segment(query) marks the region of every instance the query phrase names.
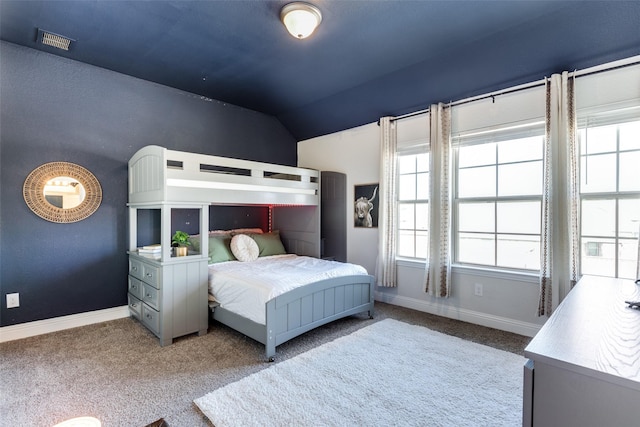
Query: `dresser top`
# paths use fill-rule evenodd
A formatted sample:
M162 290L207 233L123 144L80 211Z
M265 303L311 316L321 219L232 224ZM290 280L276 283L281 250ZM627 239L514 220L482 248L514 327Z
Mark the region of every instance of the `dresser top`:
M584 276L551 316L525 349L525 356L530 359L565 369L591 376L640 391L640 310L629 308L625 300L640 301L640 286L629 280L589 276Z

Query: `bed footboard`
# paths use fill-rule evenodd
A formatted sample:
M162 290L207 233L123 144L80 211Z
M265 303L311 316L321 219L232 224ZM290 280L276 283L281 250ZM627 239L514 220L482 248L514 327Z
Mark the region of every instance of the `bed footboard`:
M275 356L277 346L310 330L338 319L352 315L367 312L371 319L374 315L374 291L375 281L373 276L365 275L354 275L328 279L306 285L292 290L271 300L266 303L266 325L261 325L221 307L212 308L214 319L265 345L266 360L273 361Z
M360 313L367 312L371 318L374 314L374 277L367 275L354 275L327 279L297 288L287 293L274 298L266 303L266 358L270 361L274 359L276 346L315 328L341 318Z

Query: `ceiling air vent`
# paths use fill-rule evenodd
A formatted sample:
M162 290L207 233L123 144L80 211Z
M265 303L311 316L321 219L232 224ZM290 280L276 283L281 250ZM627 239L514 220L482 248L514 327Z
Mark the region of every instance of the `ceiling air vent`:
M47 31L38 28L38 41L45 45L50 46L68 51L70 47L72 42L76 41L65 36L60 35Z

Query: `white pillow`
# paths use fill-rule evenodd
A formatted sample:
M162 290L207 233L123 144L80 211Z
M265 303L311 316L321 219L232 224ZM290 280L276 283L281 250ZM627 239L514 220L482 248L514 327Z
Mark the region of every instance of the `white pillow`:
M256 242L249 235L239 234L234 236L231 240L230 247L233 254L238 260L244 262L253 261L257 259L259 255L259 248Z

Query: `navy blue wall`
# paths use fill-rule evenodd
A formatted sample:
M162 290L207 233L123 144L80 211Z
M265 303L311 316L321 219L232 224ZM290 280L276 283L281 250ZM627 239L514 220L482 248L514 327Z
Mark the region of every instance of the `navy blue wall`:
M297 162L296 141L276 118L220 102L5 42L0 42L0 292L1 300L0 327L72 314L126 305L127 279L127 161L140 147L152 144L173 149L295 166ZM66 161L78 164L90 170L100 182L103 190L103 201L97 212L85 220L70 224L50 223L33 214L23 201L22 188L26 177L36 167L51 161ZM20 292L20 308L6 309L5 293Z

